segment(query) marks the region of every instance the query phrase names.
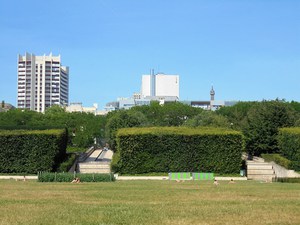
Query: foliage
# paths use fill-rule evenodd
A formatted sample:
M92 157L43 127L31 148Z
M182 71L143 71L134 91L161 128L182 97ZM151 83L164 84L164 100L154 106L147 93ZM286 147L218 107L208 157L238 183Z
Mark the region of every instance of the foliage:
M83 174L63 173L53 173L45 172L41 172L39 173L38 174L38 181L41 182L70 182L76 177L80 178L80 182L108 182L115 181L113 174Z
M68 172L73 165L76 159L76 157L77 157L75 153L70 153L72 154L67 154L67 155L65 159L59 166L57 170L57 172Z
M117 173L121 170L119 168L121 167L120 162L121 164L120 159L120 153L121 152L117 151L113 154L113 157L110 165L111 169L111 171L115 171L113 172Z
M300 178L277 178L276 180L277 182L288 183L300 183Z
M292 101L291 100L290 105L293 109L299 113L300 113L300 102Z
M184 124L186 120L195 116L204 110L202 109L193 107L179 102L175 102L167 103L163 105L161 105L157 102L153 101L149 106L139 106L132 108L132 111L137 111L141 112L145 115L150 126L180 126Z
M228 106L222 107L215 112L219 115L225 116L231 125L232 128L239 130L243 130L245 127L247 123L247 115L250 109L257 104L259 103L257 102L238 102L238 103L232 106Z
M106 128L106 136L110 141L110 146L113 150L114 149L116 144L115 139L117 130L121 128L132 127L138 127L147 125L147 120L143 113L137 111L125 110L119 110L121 111L113 112L112 114L108 120L107 119Z
M287 159L291 160L290 168L295 170L300 171L300 127L295 127L291 128L283 128L279 129L278 140L278 144L280 151Z
M293 160L292 162L291 160L290 168L298 172L299 174L300 172L300 162L295 160Z
M0 172L5 173L35 173L41 170L47 171L48 170L55 170L59 164L64 158L66 153L67 135L66 130L50 130L36 131L32 130L28 131L22 130L0 130Z
M85 152L86 150L86 148L71 146L67 146L67 150L66 148L67 153L76 153Z
M167 103L163 105L160 105L159 102L154 101L149 105L132 107L130 110L121 110L109 113L107 120L106 129L106 137L110 140L111 148L115 150L116 142L116 134L117 130L121 128L132 127L160 126L180 126L184 124L186 120L193 117L204 110L198 108L194 108L188 105L181 103L177 102Z
M278 128L287 127L292 126L295 121L295 111L291 108L289 104L283 101L276 100L274 101L264 101L256 104L248 111L247 116L247 125L244 129L244 134L246 138L246 148L249 153L255 155L259 155L263 153L274 153L278 152L277 138Z
M120 129L117 135L118 151L120 151L120 159L117 166L118 172L130 174L157 172L169 172L173 171L188 172L206 172L229 173L238 173L241 165L241 154L243 150L243 138L240 132L230 130L211 128L206 128L198 129L183 127L153 127L151 128L136 128Z
M185 124L186 126L191 127L209 127L207 126L216 127L220 127L229 128L230 126L230 124L226 117L217 114L213 111L204 111L192 118L187 120Z
M265 161L270 162L272 161L279 165L288 169L290 169L291 163L292 162L279 154L261 154L261 156Z
M104 137L104 132L106 117L102 116L96 116L92 114L88 113L69 113L65 112L64 108L54 105L46 110L45 114L33 111L27 110L14 109L7 112L0 113L0 129L40 129L67 128L69 132L69 137L70 145L74 145L77 147L88 147L92 145L95 138L99 139Z

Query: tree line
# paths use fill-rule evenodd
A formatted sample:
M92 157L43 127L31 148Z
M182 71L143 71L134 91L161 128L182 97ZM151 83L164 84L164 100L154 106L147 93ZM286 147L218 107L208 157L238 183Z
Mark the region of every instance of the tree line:
M222 127L242 131L245 137L246 149L251 155L259 155L263 153L275 153L279 151L277 141L278 128L300 126L300 103L295 101L289 102L284 100L276 99L276 100L256 102L239 102L233 106L223 107L215 111L209 111L194 107L178 102L168 103L162 106L157 102L151 102L151 104L146 106L137 106L127 110L119 110L108 113L106 116L102 116L85 113L69 113L59 106L53 106L42 113L26 110L15 109L0 113L0 129L13 129L44 128L48 127L53 128L67 127L70 137L69 146L88 147L94 143L94 139L106 141L110 143L112 149L115 149L115 138L116 132L119 128L132 127L148 127L159 126L163 127L168 126L177 127L181 126L194 127Z
M69 136L69 141L68 145L77 147L83 149L89 147L93 144L95 138L99 139L104 136L105 120L106 118L102 116L96 116L92 114L86 113L82 113L78 112L70 113L66 112L65 109L56 105L49 108L43 113L28 110L14 109L4 112L0 112L0 129L35 129L39 130L55 128L67 128Z
M109 139L113 148L115 144L115 136L117 129L125 127L139 127L162 126L176 126L199 127L222 127L240 131L245 135L246 151L251 155L259 155L263 153L278 153L278 149L277 136L279 128L300 126L300 103L294 101L290 102L283 100L276 99L270 101L264 100L260 102L239 102L233 106L223 107L215 111L209 111L199 108L195 108L178 102L174 103L170 103L160 106L157 102L153 102L148 106L133 107L132 109L116 111L108 114L106 124L106 135Z

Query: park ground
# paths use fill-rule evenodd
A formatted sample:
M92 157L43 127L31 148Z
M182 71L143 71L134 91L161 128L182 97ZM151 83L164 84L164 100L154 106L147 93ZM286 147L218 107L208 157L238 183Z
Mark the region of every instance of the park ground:
M300 184L280 183L262 183L255 181L238 181L232 185L225 181L220 181L219 186L214 186L211 181L187 181L183 182L169 181L120 181L108 183L81 183L77 184L65 183L41 183L33 181L0 180L0 225L28 224L32 225L39 224L47 225L60 224L64 225L71 224L103 225L124 224L172 224L176 225L195 224L281 224L300 224Z

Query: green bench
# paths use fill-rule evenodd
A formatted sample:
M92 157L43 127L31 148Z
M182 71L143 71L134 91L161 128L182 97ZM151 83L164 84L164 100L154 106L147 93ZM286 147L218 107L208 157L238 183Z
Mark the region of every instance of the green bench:
M191 180L192 178L191 173L189 172L172 172L170 173L169 174L169 180Z
M197 173L183 172L170 172L169 175L169 180L214 180L214 173L207 173L201 172Z
M192 176L193 180L214 180L214 173L208 173L200 172L198 173L192 173Z

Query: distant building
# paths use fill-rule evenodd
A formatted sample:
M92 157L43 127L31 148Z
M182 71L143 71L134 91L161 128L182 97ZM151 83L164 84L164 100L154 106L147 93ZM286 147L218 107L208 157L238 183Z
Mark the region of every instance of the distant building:
M209 102L208 100L200 101L202 100L194 101L181 101L182 103L190 105L193 107L201 108L205 110L216 110L224 106L231 106L237 103L236 101L229 101L219 100L215 100L215 92L213 86L212 87L210 91L210 98Z
M12 104L6 103L3 101L0 103L0 112L7 112L8 110L15 109L15 108Z
M179 101L179 80L179 75L167 75L160 73L156 74L152 71L150 75L142 75L142 84L141 93L134 93L133 97L127 98L118 98L117 101L107 103L105 108L105 112L108 112L121 109L129 109L135 106L150 105L151 101L158 101L162 105L166 103ZM195 107L201 108L205 110L216 110L224 106L231 106L237 103L235 101L231 101L215 100L215 91L212 85L210 92L210 100L180 101L185 104Z
M98 109L98 105L96 103L91 107L84 107L83 108L82 103L71 103L70 105L66 107L66 111L69 112L78 112L91 113L95 115L99 114L98 113L97 110Z
M144 98L154 100L161 100L168 99L174 101L179 100L179 75L168 75L161 73L156 74L152 71L150 75L144 75L142 76L142 80L141 97Z
M134 97L132 98L118 98L117 101L113 102L110 102L106 104L105 108L104 108L106 112L108 112L121 109L129 109L135 106L151 105L150 104L151 100L149 99L134 99Z
M154 74L153 69L150 75L142 75L141 93L133 93L133 97L127 98L118 98L117 101L107 103L105 109L107 112L116 110L121 109L129 109L134 106L150 105L151 101L157 101L161 104L164 104L168 102L174 102L179 100L179 75L167 75L162 73Z
M18 87L17 106L18 108L27 109L33 110L39 112L44 112L48 108L54 104L63 106L68 105L69 97L69 68L61 65L61 56L52 56L52 53L48 56L35 56L34 54L30 54L26 53L25 56L18 55Z

